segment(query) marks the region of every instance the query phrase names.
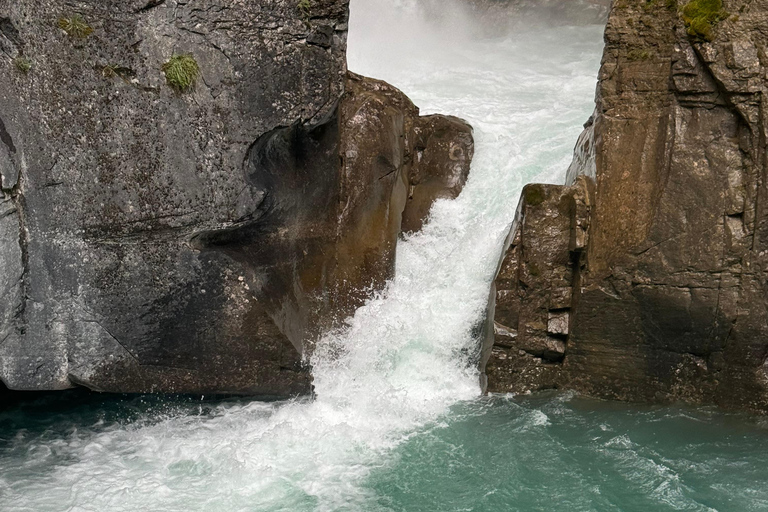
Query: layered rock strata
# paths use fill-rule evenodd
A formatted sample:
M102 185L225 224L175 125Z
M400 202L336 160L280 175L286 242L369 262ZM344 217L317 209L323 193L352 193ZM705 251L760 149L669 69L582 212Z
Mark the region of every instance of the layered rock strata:
M394 268L394 248L414 178L434 171L420 167L417 155L431 147L442 154L446 174L454 176L458 159L465 180L473 145L465 124L441 132L403 94L386 84L346 74L345 53L348 8L346 0L315 0L308 9L293 1L256 2L147 0L119 2L36 0L0 0L0 189L0 378L11 389L63 389L77 384L102 391L232 393L280 396L309 392L311 379L301 359L313 337L352 313L369 291L382 285ZM191 55L200 70L196 83L189 90L171 82L162 70L173 55ZM450 186L434 195L454 193ZM440 127L457 122L443 118Z
M673 2L614 1L605 36L606 45L599 77L596 111L577 147L577 159L568 173L568 187L527 187L521 202L521 218L515 225L496 284L496 339L487 369L490 390L522 392L551 387L572 389L599 397L651 401L683 401L768 412L768 265L765 92L768 37L764 32L768 2L730 0L713 20L709 38L688 28Z

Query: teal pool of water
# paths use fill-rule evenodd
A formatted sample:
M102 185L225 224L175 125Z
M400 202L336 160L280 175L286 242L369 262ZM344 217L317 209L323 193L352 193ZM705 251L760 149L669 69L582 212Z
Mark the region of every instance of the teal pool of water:
M763 419L727 414L704 408L629 405L577 398L567 394L512 398L497 396L457 405L448 418L403 444L386 464L371 476L370 483L383 510L552 511L664 511L668 510L725 511L768 511L768 423Z
M394 450L383 452L361 484L361 499L338 510L385 511L696 511L743 512L768 510L768 419L707 408L626 404L580 398L570 394L549 393L524 397L492 396L458 403L437 420L407 435ZM66 485L67 466L79 472L90 450L80 449L119 431L156 429L159 424L175 425L180 419L201 431L249 403L241 399L219 401L157 396L106 396L77 392L44 395L0 410L0 502L2 511L41 510L91 510L76 500L55 504L36 499L19 500L32 489ZM173 456L164 462L166 483L176 495L179 508L159 505L151 510L200 510L316 510L319 502L302 493L293 500L251 504L220 492L221 477L216 468ZM205 504L196 499L196 487L202 485L211 500ZM124 482L127 487L142 485L140 481ZM122 463L130 464L130 454Z

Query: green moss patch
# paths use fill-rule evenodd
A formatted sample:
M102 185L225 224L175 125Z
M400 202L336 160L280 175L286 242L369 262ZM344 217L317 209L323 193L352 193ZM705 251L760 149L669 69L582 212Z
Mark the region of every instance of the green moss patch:
M197 62L191 54L185 55L174 55L162 66L162 70L165 74L167 82L170 86L180 92L187 92L193 88L200 74L200 70Z
M692 0L683 7L681 12L688 34L695 39L706 41L712 41L714 37L713 29L716 24L729 16L728 12L724 10L722 0Z
M93 33L93 29L89 26L81 15L77 14L70 17L63 17L58 20L58 27L65 31L70 37L82 39L86 38Z

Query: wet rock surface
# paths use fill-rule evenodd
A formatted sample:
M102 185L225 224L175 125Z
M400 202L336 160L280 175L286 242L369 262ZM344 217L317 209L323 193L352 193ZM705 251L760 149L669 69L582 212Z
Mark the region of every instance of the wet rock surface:
M565 236L552 238L547 225L556 208L549 198L537 214L524 196L520 203L530 211L518 227L525 247L545 247L551 254L519 250L513 242L505 257L513 269L499 274L496 285L503 289L511 272L518 282L507 286L517 300L545 294L563 282L561 274L547 275L531 289L521 277L532 263L546 269L570 259L571 303L561 362L526 350L521 341L503 344L498 338L488 368L490 390L519 392L550 387L570 388L600 397L652 401L681 401L768 412L768 342L765 225L766 166L764 106L766 38L760 27L765 25L768 3L733 0L724 4L730 15L713 26L711 42L689 34L673 3L649 2L647 6L615 1L606 30L606 46L599 78L596 113L577 147L575 163L568 176L571 187L558 189L560 194L573 195L572 188L594 180L594 194L588 192L589 212L582 243L563 251ZM518 331L528 326L526 317L515 318L498 295L496 312L506 329ZM564 217L570 217L571 237L581 217L572 210ZM542 226L538 228L529 216L535 215Z
M226 393L284 396L310 391L310 377L302 358L311 339L323 328L337 324L390 275L394 264L394 248L407 198L418 111L397 89L346 74L347 1L314 0L308 13L294 2L144 1L122 3L0 0L0 145L0 377L10 389L60 389L80 385L102 391ZM201 72L193 88L184 92L167 84L162 65L174 55L193 55ZM356 85L377 88L366 113L353 97ZM350 160L350 147L356 138L366 142L356 148L359 158ZM456 139L466 141L464 129Z

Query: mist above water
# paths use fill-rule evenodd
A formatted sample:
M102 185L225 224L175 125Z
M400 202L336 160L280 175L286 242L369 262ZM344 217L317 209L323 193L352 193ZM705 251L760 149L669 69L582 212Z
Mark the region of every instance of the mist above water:
M163 405L154 399L102 404L80 417L64 414L56 424L19 430L0 444L0 504L8 511L263 510L372 510L378 494L367 483L373 471L386 466L398 447L420 435L421 428L449 419L457 403L472 403L479 398L478 372L472 363L478 342L471 333L486 305L489 285L523 185L532 180L561 182L582 124L592 111L594 89L602 45L602 25L529 27L524 31L483 31L483 21L459 3L441 2L440 8L413 2L352 0L349 39L349 69L387 81L401 88L425 113L440 112L466 118L475 128L476 152L469 181L458 200L437 202L423 231L399 244L396 277L349 320L346 328L321 338L312 360L316 398L267 404L238 402ZM122 407L128 416L123 416L104 413Z

